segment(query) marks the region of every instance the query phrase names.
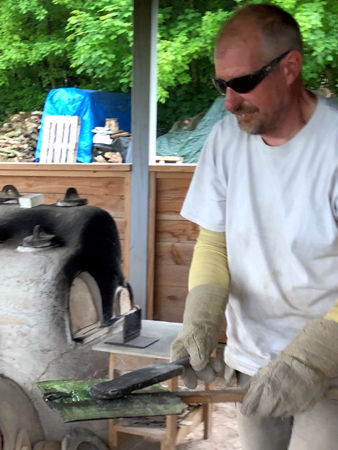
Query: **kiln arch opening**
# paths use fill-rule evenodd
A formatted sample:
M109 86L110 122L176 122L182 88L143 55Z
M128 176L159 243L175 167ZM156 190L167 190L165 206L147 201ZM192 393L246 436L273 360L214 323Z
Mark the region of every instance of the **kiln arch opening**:
M70 288L69 299L69 311L71 335L74 340L80 340L96 331L102 321L102 299L98 285L95 279L87 272L82 272L75 277Z

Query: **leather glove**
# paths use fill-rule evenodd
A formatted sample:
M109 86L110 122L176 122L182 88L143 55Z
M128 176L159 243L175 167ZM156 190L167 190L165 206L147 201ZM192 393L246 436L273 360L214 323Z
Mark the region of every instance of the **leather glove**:
M198 378L209 383L214 380L217 374L222 368L222 361L209 357L217 344L219 331L221 326L227 300L227 293L224 286L209 284L195 286L188 294L186 301L183 322L183 326L176 339L171 346L171 354L170 359L173 361L189 354L191 368L184 369L183 380L186 386L192 389L196 387Z
M338 375L338 323L332 320L322 319L310 320L297 337L271 362L256 373L251 380L248 391L244 398L241 411L245 415L270 416L290 416L311 408L322 398L329 385L330 378Z

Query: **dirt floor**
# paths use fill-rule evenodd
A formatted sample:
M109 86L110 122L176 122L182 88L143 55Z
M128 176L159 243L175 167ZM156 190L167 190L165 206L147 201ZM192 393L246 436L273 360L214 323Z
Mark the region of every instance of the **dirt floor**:
M212 422L213 423L211 436L206 440L203 439L203 424L201 424L192 431L185 439L182 443L176 446L176 450L241 450L240 446L236 420L236 405L232 403L222 403L213 405ZM119 450L160 450L160 442L149 438L142 438L138 436L131 436L121 435ZM217 378L215 385L215 389L221 389L225 386L222 378Z
M221 405L216 405L213 414L213 420L212 435L206 440L203 439L203 425L201 424L191 433L186 438L182 443L176 446L176 450L240 450L241 448L237 430L235 406L228 404L223 404ZM147 438L142 438L134 436L130 436L124 443L119 446L119 450L160 450L160 442Z

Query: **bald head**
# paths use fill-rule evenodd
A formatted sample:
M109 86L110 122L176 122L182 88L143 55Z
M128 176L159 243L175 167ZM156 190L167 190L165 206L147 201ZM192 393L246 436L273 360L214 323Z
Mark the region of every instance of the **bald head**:
M226 41L235 39L248 40L255 39L260 47L263 58L268 60L283 52L293 49L303 53L303 47L301 35L298 24L292 16L282 9L276 6L268 4L251 4L239 10L224 24L219 33L216 43L215 52L215 56L222 51L222 44Z

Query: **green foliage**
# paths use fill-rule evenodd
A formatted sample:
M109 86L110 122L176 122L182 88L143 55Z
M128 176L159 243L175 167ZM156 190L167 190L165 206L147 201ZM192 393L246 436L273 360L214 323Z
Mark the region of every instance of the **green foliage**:
M13 112L21 110L27 110L28 107L41 108L47 92L53 87L64 84L68 74L68 68L67 55L70 48L65 40L64 28L67 22L69 11L66 7L61 7L52 1L38 0L7 0L0 3L0 119Z
M0 120L10 113L22 110L42 108L44 99L51 88L69 86L116 91L130 91L132 82L133 0L19 0L0 1ZM217 95L210 82L213 71L213 43L219 27L238 5L246 4L244 0L160 0L158 20L158 117L159 127L168 129L180 116L193 115L208 108ZM305 43L305 58L304 77L310 88L327 86L336 93L338 69L337 45L338 27L338 2L330 0L275 0L271 3L276 3L292 13L300 23Z
M176 19L174 23L170 19L166 21L161 20L162 16L160 14L159 21L158 62L158 97L160 102L164 102L169 96L169 90L173 87L190 83L195 85L205 81L203 77L206 67L209 72L209 83L212 69L213 42L218 29L221 23L225 20L229 13L219 10L214 12L208 11L204 14L191 9L184 9L180 15L172 8L166 8L167 19L169 13L175 14ZM198 60L199 64L195 64Z
M225 21L234 5L233 1L222 1L200 2L196 1L184 2L171 2L160 1L158 41L158 127L164 129L169 128L179 117L192 116L208 108L217 95L211 83L211 77L214 71L213 64L213 53L214 41L221 24Z
M73 10L68 20L66 30L68 34L67 42L72 44L71 59L71 67L75 69L78 75L85 75L89 81L88 87L113 91L119 90L126 91L130 89L131 81L133 28L132 23L133 9L131 0L121 0L112 2L111 0L87 0L80 9Z

